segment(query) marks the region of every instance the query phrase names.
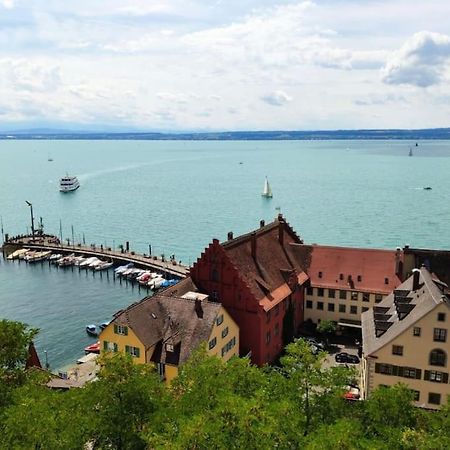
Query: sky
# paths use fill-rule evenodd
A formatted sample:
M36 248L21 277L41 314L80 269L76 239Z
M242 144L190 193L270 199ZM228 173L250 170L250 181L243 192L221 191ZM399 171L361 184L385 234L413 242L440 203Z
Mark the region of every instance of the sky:
M306 130L375 128L429 128L450 126L450 2L446 0L317 0L313 1L225 0L0 0L0 129L43 128L182 131L260 130Z

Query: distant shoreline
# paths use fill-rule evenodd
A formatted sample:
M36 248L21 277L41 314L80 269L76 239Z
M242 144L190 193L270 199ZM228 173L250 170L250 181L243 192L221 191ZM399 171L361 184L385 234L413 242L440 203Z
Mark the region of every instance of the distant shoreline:
M0 140L186 140L209 141L228 141L245 140L250 141L273 140L415 140L450 140L450 128L438 128L434 129L401 130L393 129L365 130L293 131L241 131L219 132L177 133L137 132L120 132L116 133L106 132L88 132L48 130L42 131L37 130L6 132L0 133Z

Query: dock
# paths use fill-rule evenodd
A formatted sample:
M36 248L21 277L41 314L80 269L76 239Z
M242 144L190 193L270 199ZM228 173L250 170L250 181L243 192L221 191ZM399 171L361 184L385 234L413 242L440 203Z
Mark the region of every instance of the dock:
M133 263L135 267L155 272L164 273L178 279L184 279L189 273L189 267L185 266L173 259L167 259L153 255L140 254L122 248L117 250L94 245L88 246L80 244L65 245L59 241L57 237L49 235L34 236L29 235L10 238L5 241L2 250L5 257L16 250L23 248L29 248L30 250L49 251L65 255L74 254L77 256L94 257L111 261L116 265L121 265L129 263Z

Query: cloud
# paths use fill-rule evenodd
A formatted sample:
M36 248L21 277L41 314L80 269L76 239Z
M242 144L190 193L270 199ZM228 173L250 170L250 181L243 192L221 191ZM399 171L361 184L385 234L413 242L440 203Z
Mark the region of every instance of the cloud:
M273 106L282 106L286 104L291 101L292 101L292 97L291 97L284 92L280 90L278 90L262 97L261 96L261 100Z
M450 36L444 34L422 31L411 36L400 49L389 57L381 72L383 82L387 84L408 84L423 88L438 84L444 80L450 59Z
M384 105L390 104L401 103L408 103L407 99L403 95L391 94L382 95L377 94L371 95L365 99L361 98L354 101L354 104L358 106Z
M1 0L0 3L5 9L13 9L15 5L15 1L13 0Z

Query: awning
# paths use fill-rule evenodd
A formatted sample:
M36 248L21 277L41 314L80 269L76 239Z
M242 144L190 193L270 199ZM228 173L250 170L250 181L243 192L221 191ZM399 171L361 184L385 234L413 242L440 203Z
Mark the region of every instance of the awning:
M338 321L338 325L343 327L347 327L354 328L362 329L362 326L360 321L355 321L346 319L342 319Z

